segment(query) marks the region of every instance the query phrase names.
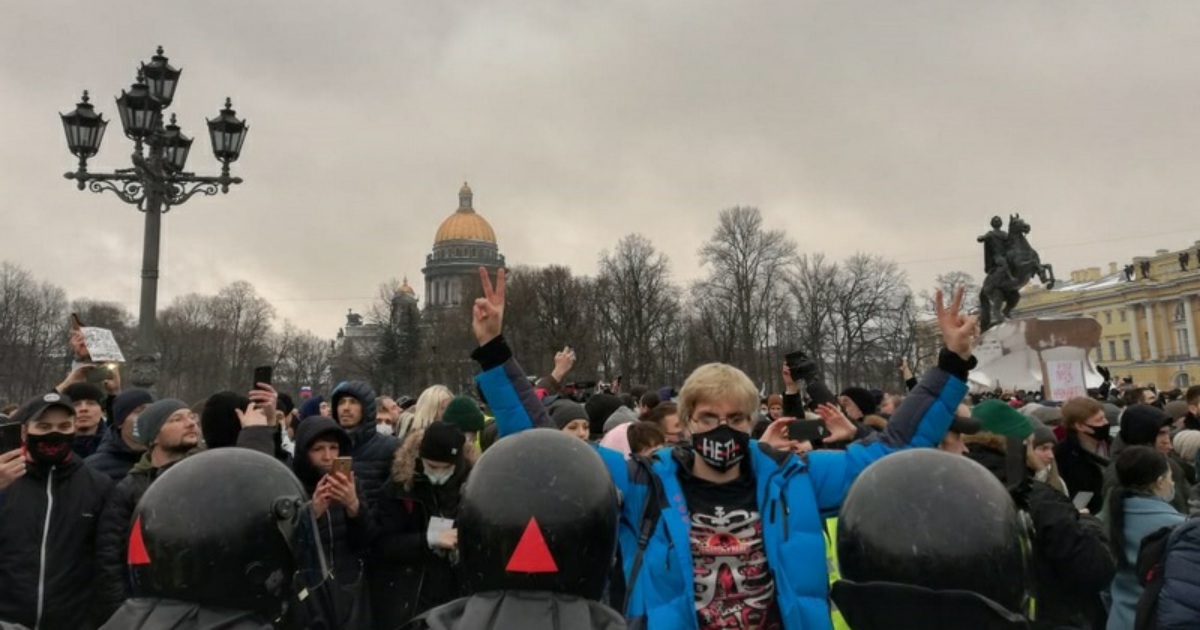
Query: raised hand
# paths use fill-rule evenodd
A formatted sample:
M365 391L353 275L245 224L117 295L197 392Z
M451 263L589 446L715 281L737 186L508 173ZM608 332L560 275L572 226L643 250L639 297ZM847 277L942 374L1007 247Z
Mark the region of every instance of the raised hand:
M278 395L272 385L265 383L256 383L256 387L247 394L253 404L261 409L267 420L268 425L273 426L276 424L276 415L275 413Z
M564 347L562 351L556 353L554 360L555 366L552 374L556 380L561 380L572 369L576 359L575 351L569 347Z
M269 426L268 418L259 404L252 402L246 410L236 409L235 410L242 428L254 426Z
M955 291L954 296L949 308L945 307L943 292L939 289L936 293L935 303L938 322L941 330L945 347L966 360L971 359L971 346L980 333L978 318L962 312L961 308L964 292L964 287L958 287Z
M830 403L823 403L817 407L816 411L830 434L824 439L831 442L843 442L852 440L857 433L857 428L838 407Z
M790 367L784 361L782 369L782 377L785 388L785 392L788 394L795 394L799 393L799 387L792 376Z
M479 270L484 297L475 300L472 311L473 316L472 327L478 343L482 346L499 336L502 332L503 318L505 307L505 269L501 268L498 272L494 288L486 268L480 266Z

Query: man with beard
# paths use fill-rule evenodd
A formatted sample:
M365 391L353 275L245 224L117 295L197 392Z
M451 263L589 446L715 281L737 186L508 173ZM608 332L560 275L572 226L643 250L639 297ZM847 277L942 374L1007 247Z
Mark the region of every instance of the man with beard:
M175 399L165 399L151 404L136 417L136 435L147 446L147 452L116 487L112 497L101 514L97 544L97 556L101 577L98 581L97 607L101 619L109 618L129 595L131 590L126 563L126 555L132 516L137 503L156 478L199 447L200 429L196 418L185 402Z
M68 397L51 392L27 402L12 418L20 424L24 448L16 452L24 458L25 468L14 473L7 465L0 473L0 579L0 621L16 623L32 628L52 628L93 629L102 621L91 604L97 523L113 486L109 477L84 465L72 449L75 432L75 406ZM6 465L13 456L11 452L0 459Z

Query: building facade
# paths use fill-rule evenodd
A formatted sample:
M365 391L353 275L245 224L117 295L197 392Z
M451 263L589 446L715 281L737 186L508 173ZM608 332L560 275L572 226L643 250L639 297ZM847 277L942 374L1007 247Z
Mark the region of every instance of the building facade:
M1093 358L1096 363L1109 368L1114 376L1130 376L1136 384L1153 384L1160 389L1184 388L1200 382L1200 350L1198 346L1197 312L1200 308L1200 241L1191 247L1174 251L1160 249L1152 256L1134 258L1132 264L1119 268L1117 263L1109 263L1107 274L1097 267L1072 272L1070 280L1061 280L1052 291L1033 285L1025 289L1013 317L1085 316L1094 318L1102 327L1101 340Z

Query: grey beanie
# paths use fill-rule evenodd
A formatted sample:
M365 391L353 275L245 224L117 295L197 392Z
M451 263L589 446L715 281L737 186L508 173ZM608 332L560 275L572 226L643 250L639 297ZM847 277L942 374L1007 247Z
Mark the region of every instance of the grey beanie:
M632 410L625 406L621 406L610 415L603 426L603 430L606 434L615 427L622 424L634 422L638 420L637 416Z
M156 439L162 427L170 416L181 409L188 409L188 405L179 399L163 399L150 405L138 415L135 426L134 437L145 446L150 447Z
M549 406L548 411L556 427L561 430L571 422L578 419L588 420L588 415L583 405L564 399L560 399L555 401Z

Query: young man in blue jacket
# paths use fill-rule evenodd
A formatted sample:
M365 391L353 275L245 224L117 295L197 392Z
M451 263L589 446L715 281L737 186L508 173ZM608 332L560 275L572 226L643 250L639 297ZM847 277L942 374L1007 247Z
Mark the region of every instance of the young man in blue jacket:
M940 353L938 367L930 370L893 415L884 433L839 451L813 451L803 458L787 451L787 419L775 421L758 442L748 437L758 405L758 390L743 372L726 364L708 364L695 369L679 392L679 412L692 435L691 443L662 449L651 458L648 467L633 461L623 470L607 467L622 498L620 543L630 593L625 617L643 622L648 630L738 628L825 630L831 628L822 515L835 513L858 474L871 463L900 448L937 446L951 423L956 408L966 392L966 375L974 364L969 346L978 333L976 318L960 313L961 288L948 309L937 294L937 317L946 348ZM501 269L495 288L481 268L484 296L473 305L473 330L480 345L473 355L483 369L477 380L493 410L502 436L537 427L554 426L501 335L504 309L504 273Z

